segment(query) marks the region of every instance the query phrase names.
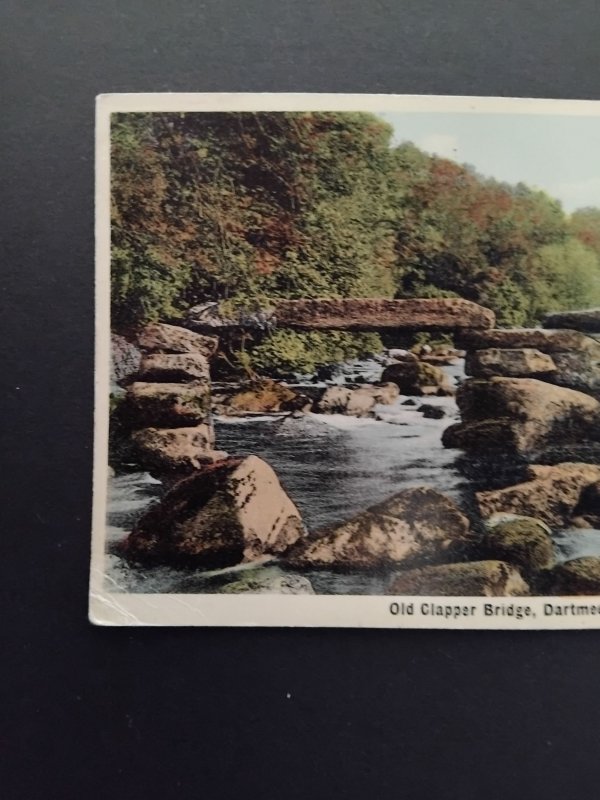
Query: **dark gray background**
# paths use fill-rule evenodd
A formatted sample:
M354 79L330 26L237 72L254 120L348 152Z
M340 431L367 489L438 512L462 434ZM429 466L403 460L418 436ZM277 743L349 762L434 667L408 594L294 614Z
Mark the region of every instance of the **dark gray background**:
M87 624L86 608L91 492L93 369L93 106L96 93L124 91L324 91L429 93L600 98L600 8L596 1L531 0L434 2L430 0L268 0L78 2L3 0L0 6L2 310L0 344L2 355L2 609L2 796L8 798L307 798L530 798L573 800L598 796L600 633L488 633L375 631L99 629Z

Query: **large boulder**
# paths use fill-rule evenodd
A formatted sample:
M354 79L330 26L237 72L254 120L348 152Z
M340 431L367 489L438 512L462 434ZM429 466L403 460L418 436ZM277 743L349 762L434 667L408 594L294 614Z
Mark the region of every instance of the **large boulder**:
M459 331L455 337L460 346L467 350L496 349L535 349L547 354L554 355L555 353L577 351L589 346L594 340L578 331L567 329L553 330L538 328L513 328Z
M465 374L480 377L504 376L509 377L531 377L556 372L556 365L551 356L532 348L506 349L492 348L488 349L471 351L467 355L465 363Z
M531 457L539 456L546 448L579 443L583 440L598 441L600 437L600 403L586 394L569 389L553 386L535 379L494 377L488 380L470 379L463 383L456 394L462 422L445 430L443 437L444 446L477 451L500 449Z
M298 511L281 486L275 473L269 465L256 456L243 458L231 458L201 468L179 482L139 520L123 546L124 555L133 561L179 565L208 569L221 568L266 557L280 555L298 541L306 532Z
M314 413L329 414L344 414L349 416L364 417L370 416L376 404L376 400L372 392L365 388L353 389L342 386L331 386L326 389L323 394L313 407Z
M527 481L501 489L479 492L476 495L482 516L487 517L500 512L532 517L543 522L552 527L567 527L577 512L583 490L600 480L600 467L583 463L564 463L552 466L533 465L527 468Z
M486 532L481 544L481 552L486 558L504 561L514 565L520 569L527 575L553 566L556 560L554 547L550 529L541 521L531 517L515 515L510 517L496 514L486 521Z
M493 311L461 298L409 299L349 298L337 299L279 300L273 310L273 319L279 327L286 327L301 330L320 330L333 329L353 331L378 331L385 329L416 331L434 331L467 328L489 328L494 326L495 318Z
M454 390L447 375L438 367L418 361L407 361L389 364L384 370L381 378L381 382L391 382L397 384L401 394L419 396L435 395L440 396L450 396L454 394Z
M469 530L469 521L449 498L429 487L418 487L404 490L340 525L329 528L314 537L302 541L287 556L290 563L303 567L344 570L363 569L367 570L398 564L416 564L451 560L456 552L465 544Z
M505 596L528 596L529 587L514 566L500 560L485 560L487 561L447 564L403 571L396 574L388 590L388 594L400 596L408 595L494 597Z
M121 416L126 419L131 428L154 427L188 427L208 421L210 417L210 385L205 382L193 382L185 384L135 382L128 387Z
M181 327L162 323L153 323L144 327L137 336L138 347L145 352L153 352L171 354L180 354L193 353L208 357L214 354L218 346L218 338L209 336L204 336Z
M460 339L470 351L483 350L499 350L534 349L552 358L555 369L542 375L543 380L561 386L595 394L600 393L600 343L595 338L574 330L516 329L494 329L487 331L474 331L461 333ZM470 352L467 361L466 368L469 374L478 375L477 366L477 356ZM498 369L497 374L509 374Z
M567 311L548 314L544 319L543 324L545 328L565 328L596 333L600 333L600 308L572 311Z
M588 595L596 596L600 595L600 557L594 556L586 556L571 560L557 566L546 574L546 593L550 594L567 596Z
M214 432L211 424L202 424L194 427L167 429L147 428L136 431L132 434L132 441L137 462L153 474L160 474L167 472L182 474L199 468L203 465L213 463L226 457L226 453L214 450Z
M144 382L171 382L210 381L210 376L208 358L197 353L181 354L171 354L155 353L146 356L142 359L137 377L137 380Z

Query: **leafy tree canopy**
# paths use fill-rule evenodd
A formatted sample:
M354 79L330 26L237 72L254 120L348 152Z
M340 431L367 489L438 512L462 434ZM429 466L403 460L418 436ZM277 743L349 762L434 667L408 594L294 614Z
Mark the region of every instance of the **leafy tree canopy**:
M397 297L466 297L495 309L500 325L533 324L548 310L600 305L600 209L582 209L568 218L556 200L523 184L512 186L479 176L471 167L426 154L410 143L392 146L392 129L375 115L355 113L258 113L118 114L112 121L112 326L123 331L157 319L177 320L190 305L211 299L235 306L267 305L274 298L378 296ZM266 341L250 343L240 358L262 369L287 370L314 366L377 349L378 337L278 331Z

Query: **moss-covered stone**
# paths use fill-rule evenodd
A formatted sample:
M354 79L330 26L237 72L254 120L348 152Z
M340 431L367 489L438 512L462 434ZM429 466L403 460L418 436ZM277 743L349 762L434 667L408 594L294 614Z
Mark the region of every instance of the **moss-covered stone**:
M517 569L513 565L497 560L487 560L475 562L446 564L402 571L395 574L387 593L394 595L471 596L525 596L529 594L529 588Z
M296 393L288 387L270 379L264 379L254 383L230 398L228 405L234 412L275 412L280 411L282 407L294 400Z
M492 521L487 527L486 533L481 545L482 553L485 557L508 562L520 568L527 574L552 567L555 562L555 553L552 539L548 527L539 520L529 517L516 517L512 519L507 519L503 521Z
M588 556L571 560L557 566L547 573L547 593L557 595L590 595L595 596L600 595L600 557L594 556Z

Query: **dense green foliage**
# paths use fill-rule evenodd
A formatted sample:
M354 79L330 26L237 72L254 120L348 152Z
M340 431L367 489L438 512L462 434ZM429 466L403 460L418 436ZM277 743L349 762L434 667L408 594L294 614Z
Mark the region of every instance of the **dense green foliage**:
M372 296L423 297L463 296L494 308L502 325L535 323L545 311L600 304L600 209L583 209L568 218L557 201L524 185L511 186L478 176L471 168L425 154L410 143L392 146L390 127L376 116L356 113L279 113L115 114L112 127L112 308L114 328L122 331L156 319L176 320L191 305L208 300L243 306L266 306L272 298ZM237 359L244 365L267 371L312 370L315 366L378 349L378 336L278 332L261 341L245 341Z

